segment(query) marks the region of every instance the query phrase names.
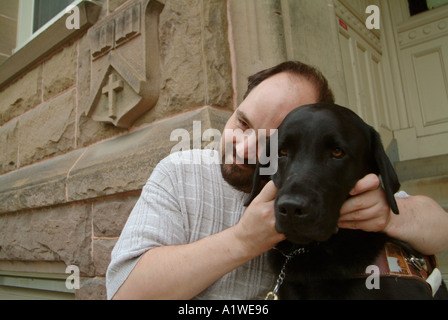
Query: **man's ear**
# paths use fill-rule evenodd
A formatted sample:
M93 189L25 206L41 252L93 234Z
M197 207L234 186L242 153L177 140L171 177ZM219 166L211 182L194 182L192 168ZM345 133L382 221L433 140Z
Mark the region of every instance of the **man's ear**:
M372 137L371 144L374 161L378 172L381 178L382 184L386 194L386 198L389 205L392 210L395 214L399 213L398 207L394 195L400 188L400 184L398 178L394 169L391 163L384 150L384 148L379 135L373 128L370 128Z

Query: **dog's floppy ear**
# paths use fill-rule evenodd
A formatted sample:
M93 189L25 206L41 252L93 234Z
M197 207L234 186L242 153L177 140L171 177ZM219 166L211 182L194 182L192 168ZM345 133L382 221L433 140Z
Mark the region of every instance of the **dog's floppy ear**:
M380 175L385 192L387 201L390 207L395 214L399 213L398 207L394 195L400 188L400 184L398 178L394 169L389 159L384 150L379 134L372 128L370 128L371 132L372 142L371 141L372 150L377 172Z
M265 175L260 175L260 169L265 168L270 166L270 162L264 161L258 161L254 172L253 177L252 189L250 194L246 201L245 200L244 206L248 206L254 200L264 187L271 179L271 176ZM270 159L270 137L266 143L262 156L266 156L265 160ZM261 162L267 162L263 164Z
M264 187L271 179L270 176L268 176L260 175L260 167L264 167L266 165L262 165L259 163L257 163L255 171L253 177L253 183L251 192L248 197L244 204L244 206L249 206L250 203L254 200Z

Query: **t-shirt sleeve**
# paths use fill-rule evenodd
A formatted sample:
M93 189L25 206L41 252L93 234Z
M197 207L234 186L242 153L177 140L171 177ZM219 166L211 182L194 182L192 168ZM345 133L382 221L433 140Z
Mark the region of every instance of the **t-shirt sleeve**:
M111 254L111 262L107 270L106 279L107 296L110 300L115 294L127 278L143 254L153 248L162 246L186 244L185 229L183 223L182 211L178 200L175 176L176 166L167 158L160 162L154 170L143 189L140 197L132 211L118 240Z
M394 195L396 199L397 198L404 199L409 198L412 196L408 194L404 191L400 191L398 192Z

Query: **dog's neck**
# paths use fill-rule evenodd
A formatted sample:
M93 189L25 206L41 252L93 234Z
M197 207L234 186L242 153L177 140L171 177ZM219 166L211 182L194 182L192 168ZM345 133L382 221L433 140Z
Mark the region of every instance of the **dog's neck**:
M304 252L307 252L312 251L313 248L320 245L320 243L318 242L313 242L309 244L305 245L303 245L295 244L287 240L284 240L275 246L274 249L280 252L283 256L287 257L292 255L294 255L292 254L298 250L304 250Z

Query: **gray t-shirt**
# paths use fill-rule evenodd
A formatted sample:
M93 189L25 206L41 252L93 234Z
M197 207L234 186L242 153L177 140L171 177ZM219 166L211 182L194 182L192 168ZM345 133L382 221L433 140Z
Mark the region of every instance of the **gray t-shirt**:
M132 271L142 254L155 247L188 244L217 233L237 224L245 209L243 204L248 195L236 190L223 180L218 159L218 152L209 150L191 150L170 155L159 163L144 187L140 197L129 217L120 237L112 252L112 259L106 274L107 297L111 299ZM275 284L276 276L271 270L264 254L224 276L207 289L194 298L196 299L263 299Z

